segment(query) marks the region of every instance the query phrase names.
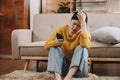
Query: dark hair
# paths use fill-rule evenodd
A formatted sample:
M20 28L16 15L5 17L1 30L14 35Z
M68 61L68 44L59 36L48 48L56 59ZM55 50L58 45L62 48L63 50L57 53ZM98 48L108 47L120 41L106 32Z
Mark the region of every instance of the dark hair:
M79 12L75 12L72 17L71 20L79 20L77 16L77 13Z
M77 16L78 11L76 11L73 15L71 19L72 20L79 20ZM86 20L85 18L86 24L88 21L88 17L86 12L84 10L83 12L86 16Z

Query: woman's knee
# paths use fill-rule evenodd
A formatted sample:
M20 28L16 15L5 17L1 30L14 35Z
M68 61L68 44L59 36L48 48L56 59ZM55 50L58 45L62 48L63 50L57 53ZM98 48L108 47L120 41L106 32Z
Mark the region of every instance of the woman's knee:
M83 47L80 45L78 45L75 50L77 51L82 50L83 54L84 52L83 56L88 56L88 49Z
M50 49L51 50L49 51L54 50L58 47L51 47Z
M82 47L81 45L77 45L75 49L76 50L85 49L83 50L87 51L87 48Z
M57 56L63 56L63 52L62 52L61 48L57 47L51 47L49 51L49 55L57 55L55 56L59 55Z
M77 45L75 49L83 49L83 47L81 45Z

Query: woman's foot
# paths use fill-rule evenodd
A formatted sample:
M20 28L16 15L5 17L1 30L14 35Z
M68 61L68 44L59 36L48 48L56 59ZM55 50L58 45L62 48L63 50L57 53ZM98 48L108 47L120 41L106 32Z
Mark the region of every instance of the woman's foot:
M72 80L72 78L69 78L65 77L64 80Z
M62 78L60 74L59 73L55 73L55 80L62 80Z

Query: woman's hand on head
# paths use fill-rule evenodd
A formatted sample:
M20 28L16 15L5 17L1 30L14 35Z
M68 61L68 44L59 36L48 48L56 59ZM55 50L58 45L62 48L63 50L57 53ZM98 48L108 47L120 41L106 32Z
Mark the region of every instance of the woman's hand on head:
M86 20L85 22L86 17L85 13L82 11L78 11L77 16L81 24L81 29L82 33L86 32L87 31L86 24Z
M78 11L77 16L80 22L85 22L86 16L84 12L82 11Z

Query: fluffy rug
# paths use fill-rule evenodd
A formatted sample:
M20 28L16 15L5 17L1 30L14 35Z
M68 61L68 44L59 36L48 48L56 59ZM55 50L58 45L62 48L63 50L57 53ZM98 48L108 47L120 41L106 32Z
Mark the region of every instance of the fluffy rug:
M18 71L15 71L11 73L4 75L0 76L0 80L54 80L54 76L50 74L47 72L43 72L39 73L41 72L26 71L20 70L16 70ZM85 78L73 78L73 80L120 80L120 75L119 77L115 76L117 77L113 76L115 77L105 76L98 76L94 74L89 73L89 76Z

